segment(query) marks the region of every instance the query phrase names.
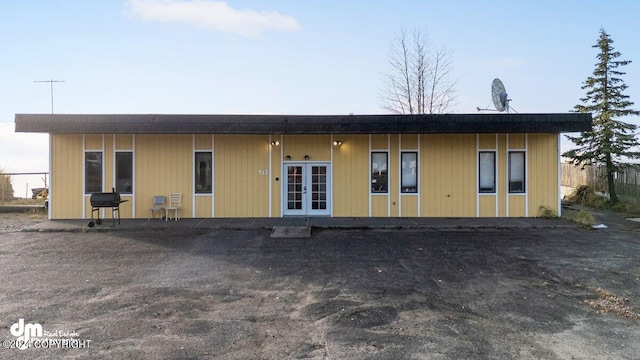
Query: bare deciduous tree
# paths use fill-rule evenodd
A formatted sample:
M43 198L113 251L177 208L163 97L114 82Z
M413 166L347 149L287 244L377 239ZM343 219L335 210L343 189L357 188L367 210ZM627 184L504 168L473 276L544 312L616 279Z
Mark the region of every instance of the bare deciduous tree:
M450 112L454 109L456 97L455 89L456 81L451 78L453 59L453 51L445 47L434 48L427 34L420 30L414 30L412 37L408 36L406 30L402 29L400 33L392 40L389 53L389 70L383 74L384 85L380 92L380 96L384 109L397 114L438 114Z

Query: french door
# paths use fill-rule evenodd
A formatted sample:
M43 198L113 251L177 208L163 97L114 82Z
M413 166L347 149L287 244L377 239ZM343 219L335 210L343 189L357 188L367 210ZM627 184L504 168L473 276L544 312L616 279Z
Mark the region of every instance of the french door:
M330 202L331 196L330 167L330 163L286 163L284 166L284 180L283 203L284 215L315 216L325 216L331 214L331 206Z

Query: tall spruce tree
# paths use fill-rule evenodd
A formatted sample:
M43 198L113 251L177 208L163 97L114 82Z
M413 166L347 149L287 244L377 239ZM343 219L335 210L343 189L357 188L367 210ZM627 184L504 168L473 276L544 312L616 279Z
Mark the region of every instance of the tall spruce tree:
M633 103L624 92L628 87L620 77L626 73L618 70L619 67L630 64L631 60L615 60L621 56L620 52L614 50L613 41L604 29L600 29L599 41L591 47L600 49L597 57L598 61L592 74L583 84L581 88L587 90L586 96L580 99L581 103L574 107L575 112L591 113L593 120L592 130L582 133L578 136L567 136L578 148L566 152L562 155L569 158L574 165L588 165L605 166L605 175L607 180L610 203L614 204L619 200L615 190L614 175L631 159L640 159L640 152L636 151L639 144L635 136L636 125L619 121L620 117L632 115L640 115L638 111L632 109Z

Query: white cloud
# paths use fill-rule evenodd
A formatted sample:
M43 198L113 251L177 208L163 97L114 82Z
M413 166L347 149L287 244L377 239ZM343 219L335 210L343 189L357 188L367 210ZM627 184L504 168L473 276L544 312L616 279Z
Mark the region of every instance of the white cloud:
M132 16L148 21L171 22L187 23L198 27L212 29L225 32L237 33L246 36L257 36L268 30L287 31L295 31L302 28L295 18L272 11L258 11L246 9L239 10L231 7L223 1L205 0L128 0Z

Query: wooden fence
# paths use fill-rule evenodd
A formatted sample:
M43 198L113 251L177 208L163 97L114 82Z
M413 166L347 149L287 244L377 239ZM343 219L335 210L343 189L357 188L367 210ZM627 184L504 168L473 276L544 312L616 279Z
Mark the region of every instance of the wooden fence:
M608 193L608 187L605 175L605 170L604 166L585 166L584 168L567 163L562 163L562 172L561 185L564 186L576 188L582 185L587 185L593 188L596 192ZM616 173L614 182L616 191L618 197L626 201L633 202L638 202L640 199L640 165L631 165L623 170Z

